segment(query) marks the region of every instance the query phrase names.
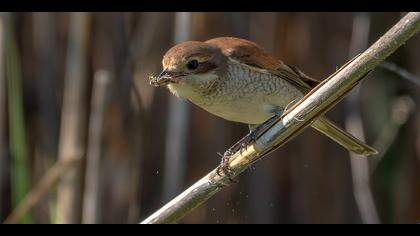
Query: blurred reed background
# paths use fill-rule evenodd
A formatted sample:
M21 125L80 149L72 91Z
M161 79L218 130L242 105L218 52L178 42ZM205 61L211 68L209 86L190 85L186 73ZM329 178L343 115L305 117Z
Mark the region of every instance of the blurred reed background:
M187 102L175 98L166 89L150 87L147 76L160 73L162 56L174 43L189 40L202 40L222 36L236 36L253 40L289 64L294 65L315 78L323 79L357 53L365 49L402 17L404 13L0 13L0 219L9 223L137 223L218 165L220 160L217 152L222 152L248 132L246 125L231 123L216 117ZM410 81L391 71L393 64L388 63L378 68L342 102L327 114L331 119L380 150L380 156L368 159L351 156L342 148L310 128L244 173L238 182L225 189L183 219L180 223L420 223L420 111L420 89L418 80ZM420 77L420 35L416 35L387 60ZM25 203L10 215L25 197Z

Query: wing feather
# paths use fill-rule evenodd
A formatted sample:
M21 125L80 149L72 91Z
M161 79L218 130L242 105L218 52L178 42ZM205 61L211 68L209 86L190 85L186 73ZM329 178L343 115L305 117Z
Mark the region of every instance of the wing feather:
M262 48L253 42L243 39L231 37L220 37L206 41L206 43L217 45L222 50L223 54L249 66L266 70L277 75L292 84L296 85L304 94L317 85L319 81L313 79L306 75L295 67L286 64L269 54Z

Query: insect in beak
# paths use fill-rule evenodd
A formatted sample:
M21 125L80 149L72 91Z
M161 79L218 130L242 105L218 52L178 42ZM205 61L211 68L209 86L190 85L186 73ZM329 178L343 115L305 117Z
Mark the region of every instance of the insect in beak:
M166 85L172 83L178 83L181 77L185 75L179 72L173 72L166 69L162 71L159 76L156 77L152 76L149 77L150 81L150 84L154 86L161 86Z

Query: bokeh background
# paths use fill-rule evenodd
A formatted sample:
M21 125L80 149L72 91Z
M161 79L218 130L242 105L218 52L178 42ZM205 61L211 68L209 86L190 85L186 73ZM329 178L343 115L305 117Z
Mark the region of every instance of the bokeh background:
M248 132L246 125L225 121L171 95L167 89L150 87L147 76L160 73L162 54L176 43L188 40L202 40L222 36L235 36L253 40L284 62L298 67L308 75L322 80L355 55L365 49L398 21L406 13L164 13L0 13L0 221L14 223L138 223L218 165L221 153ZM313 129L309 129L244 172L236 183L224 189L184 218L179 223L420 223L420 111L420 35L416 35L400 48L330 112L327 116L380 151L379 155L369 159L352 156L345 150ZM23 202L18 211L23 217L10 213Z

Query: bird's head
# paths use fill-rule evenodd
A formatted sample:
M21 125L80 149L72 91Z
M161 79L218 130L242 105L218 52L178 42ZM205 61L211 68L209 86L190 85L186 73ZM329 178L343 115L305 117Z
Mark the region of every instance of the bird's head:
M195 94L208 92L214 88L214 87L226 71L227 67L227 58L217 46L205 42L189 41L177 45L168 50L164 56L162 62L163 66L163 70L159 76L151 79L150 83L155 86L160 86L167 85L171 92L178 96L188 98Z

